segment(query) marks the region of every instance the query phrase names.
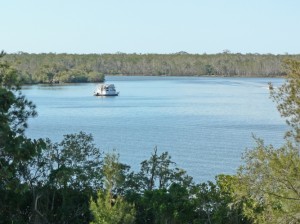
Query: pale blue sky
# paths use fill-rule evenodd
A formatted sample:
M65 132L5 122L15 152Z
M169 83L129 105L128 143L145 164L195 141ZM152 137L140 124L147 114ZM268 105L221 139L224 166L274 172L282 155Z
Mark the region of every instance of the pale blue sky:
M300 54L300 0L146 0L0 0L0 10L1 14L0 25L0 48L9 53L21 51L32 53L52 52L59 53L114 53L118 52L131 53L173 53L181 51L192 53L219 53L226 49L234 53L245 53Z

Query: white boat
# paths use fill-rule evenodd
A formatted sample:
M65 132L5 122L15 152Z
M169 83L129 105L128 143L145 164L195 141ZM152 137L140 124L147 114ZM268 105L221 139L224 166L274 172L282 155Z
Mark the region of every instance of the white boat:
M95 96L118 96L119 92L116 91L114 84L103 84L98 86L94 93Z

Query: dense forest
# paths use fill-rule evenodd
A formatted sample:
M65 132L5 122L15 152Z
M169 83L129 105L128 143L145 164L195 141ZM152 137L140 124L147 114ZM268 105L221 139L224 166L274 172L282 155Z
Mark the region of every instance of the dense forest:
M140 170L136 172L131 171L130 166L120 162L118 154L114 152L105 155L94 143L92 135L82 132L65 135L61 142L53 142L49 139L29 139L25 133L28 118L37 116L35 105L22 94L19 74L21 66L17 69L7 61L3 52L0 57L0 223L101 223L105 224L150 223L158 224L199 223L207 224L214 223L224 224L277 223L300 223L300 215L300 108L300 61L286 60L288 71L286 82L280 88L275 88L270 84L271 98L277 103L279 112L285 117L290 128L286 136L286 143L277 149L270 145L266 146L261 139L256 139L258 145L245 153L242 165L234 175L218 175L215 180L197 184L183 169L179 169L168 153L155 148L149 158L140 162Z
M126 54L122 53L112 54L87 54L83 55L75 54L57 54L53 53L43 54L30 54L21 52L17 54L8 54L5 59L17 69L22 80L26 83L42 83L65 82L100 82L104 80L104 75L142 75L165 76L217 76L270 77L283 76L287 74L283 65L284 61L288 59L300 60L300 55L244 54L237 53L235 54L225 51L223 53L215 54L189 54L185 52L181 52L174 54Z

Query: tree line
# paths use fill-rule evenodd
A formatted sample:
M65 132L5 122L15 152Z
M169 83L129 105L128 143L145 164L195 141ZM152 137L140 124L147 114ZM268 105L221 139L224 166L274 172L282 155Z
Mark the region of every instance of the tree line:
M231 53L227 50L222 53L216 54L189 54L185 52L181 52L174 54L126 54L122 53L110 54L57 54L53 53L43 54L31 54L22 52L15 54L10 54L6 56L6 60L14 66L19 71L19 75L24 83L40 83L63 82L100 82L104 80L104 75L142 75L165 76L222 76L263 77L286 76L283 60L289 59L300 60L300 55L283 55L261 54L249 54Z
M286 61L286 66L289 70L286 82L279 88L274 88L270 83L271 97L277 104L280 112L292 129L286 135L286 143L277 149L270 145L264 145L263 140L257 139L256 147L246 152L243 158L243 163L235 175L217 175L215 181L197 183L183 170L178 167L167 152L160 152L156 147L149 158L141 161L139 171L132 172L129 165L121 163L116 152L104 153L94 144L92 135L82 132L71 134L66 134L61 142L53 142L49 139L30 139L25 134L28 118L36 116L35 105L22 94L17 70L3 59L5 54L1 52L0 57L0 194L0 223L165 223L173 224L184 223L300 223L300 153L299 149L300 135L300 82L300 62L292 60Z

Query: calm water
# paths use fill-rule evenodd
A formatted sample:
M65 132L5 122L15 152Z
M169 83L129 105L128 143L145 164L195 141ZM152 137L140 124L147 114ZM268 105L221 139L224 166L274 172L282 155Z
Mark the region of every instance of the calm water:
M215 175L222 173L233 174L241 163L241 156L245 149L255 146L252 134L265 139L265 142L278 146L282 144L283 134L286 129L285 121L280 117L275 105L269 98L268 81L280 86L282 79L268 78L210 78L188 77L106 77L108 83L114 83L120 93L119 97L93 97L93 93L97 84L82 84L58 86L47 86L37 85L24 88L23 93L37 105L38 117L30 121L27 135L34 138L48 137L54 141L61 141L64 134L75 133L82 131L93 134L97 146L105 151L117 150L121 156L121 161L131 166L133 170L138 170L140 161L150 158L149 157L156 145L159 152L168 151L179 167L185 169L197 181L213 180Z

